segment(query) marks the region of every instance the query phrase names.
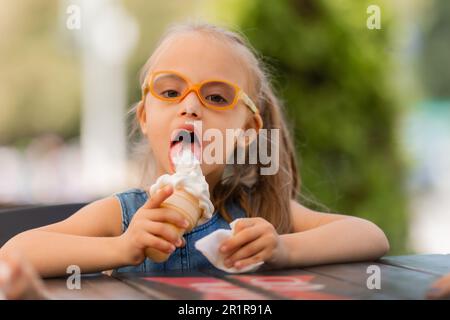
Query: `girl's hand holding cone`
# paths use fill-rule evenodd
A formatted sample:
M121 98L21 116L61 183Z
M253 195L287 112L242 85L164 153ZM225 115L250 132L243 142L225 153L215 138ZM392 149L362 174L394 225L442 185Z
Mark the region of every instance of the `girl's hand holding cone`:
M155 249L166 254L171 254L176 248L184 245L184 240L180 235L177 229L185 229L189 226L189 222L178 212L172 209L160 207L161 205L173 192L172 186L166 186L153 195L136 213L125 233L120 236L122 245L122 251L129 264L134 265L142 263L146 257L146 249Z

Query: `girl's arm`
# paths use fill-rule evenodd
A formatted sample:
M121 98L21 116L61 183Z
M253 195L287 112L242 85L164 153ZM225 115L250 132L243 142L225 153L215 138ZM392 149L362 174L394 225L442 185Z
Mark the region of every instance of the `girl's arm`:
M12 238L0 250L0 259L9 252L20 251L42 277L66 275L67 266L76 265L85 273L107 270L126 265L136 265L145 260L145 248L152 248L169 253L173 252L176 246L181 246L182 242L177 232L169 224L175 225L181 228L186 228L188 224L182 215L171 209L160 208L160 204L173 193L172 188L167 187L160 190L139 209L134 216L126 232L122 233L121 224L122 226L121 209L118 200L112 197L97 201L81 209L72 216L62 222L24 232Z
M76 265L80 267L82 272L95 272L122 265L124 262L121 253L120 242L118 237L121 233L121 209L117 199L111 197L96 201L82 208L66 220L47 226L26 231L17 235L8 241L0 250L0 257L11 251L20 251L33 266L42 277L53 276L66 274L67 266Z
M376 225L363 219L341 215L316 212L302 206L295 201L291 201L291 212L293 220L293 233L280 235L276 231L273 225L266 220L259 217L241 219L236 223L233 237L222 242L220 249L225 256L224 264L227 268L233 266L239 269L252 264L264 261L269 265L276 268L308 266L313 265L354 261L373 260L383 256L389 249L389 245L385 235Z
M281 235L280 239L288 253L286 261L282 261L284 266L303 266L332 263L375 260L388 252L389 248L388 240L382 230L372 222L360 218L335 214L331 214L318 212L305 208L295 201L291 200L291 209L294 227L294 233Z

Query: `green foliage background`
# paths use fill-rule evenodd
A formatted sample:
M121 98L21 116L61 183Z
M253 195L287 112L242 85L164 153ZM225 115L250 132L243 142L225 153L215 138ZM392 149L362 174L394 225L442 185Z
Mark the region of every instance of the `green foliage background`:
M400 113L399 102L389 80L393 71L389 56L390 36L389 12L379 3L359 1L281 0L255 1L246 7L237 20L239 26L257 50L265 56L275 73L275 84L285 102L287 117L290 121L298 148L298 156L301 162L300 171L303 192L311 201L306 200L307 205L320 208L317 203L325 205L332 211L364 217L378 224L387 234L391 244L391 253L400 253L406 251L407 223L405 193L403 185L404 171L396 140L396 122ZM378 4L382 9L382 30L369 30L366 26L368 4Z
M450 2L445 0L435 1L435 5L427 13L427 23L423 31L423 40L422 53L419 60L419 67L421 78L424 84L425 88L431 96L437 99L444 100L450 98L450 69L448 66L448 60L450 56L450 41L449 37L450 31L450 21L448 18L450 15Z

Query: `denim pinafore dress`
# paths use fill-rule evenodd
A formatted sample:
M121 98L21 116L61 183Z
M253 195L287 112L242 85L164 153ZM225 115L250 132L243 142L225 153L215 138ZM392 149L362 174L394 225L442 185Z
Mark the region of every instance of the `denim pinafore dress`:
M195 242L200 239L218 229L231 229L228 223L219 213L217 209L213 214L212 218L205 223L196 227L189 232L184 234L186 245L175 250L165 262L158 263L154 262L147 258L140 265L134 266L124 266L113 271L118 272L141 272L164 271L170 271L174 270L185 271L201 269L213 269L215 268L206 258L202 253L195 248ZM141 206L147 201L148 197L147 193L141 189L132 189L121 193L117 193L113 195L120 201L122 212L122 232L126 231L134 215ZM230 202L226 204L227 211L233 220L246 217L245 211L235 202Z

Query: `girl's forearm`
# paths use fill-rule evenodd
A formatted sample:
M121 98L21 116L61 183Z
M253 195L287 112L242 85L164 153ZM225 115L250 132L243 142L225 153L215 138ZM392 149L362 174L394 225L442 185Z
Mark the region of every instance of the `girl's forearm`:
M49 277L66 275L67 267L71 265L77 265L83 273L96 272L115 268L125 264L124 260L120 252L120 242L118 237L89 237L43 231L34 230L22 233L9 240L0 250L0 258L3 252L10 250L19 250L30 262L42 277Z
M326 224L317 228L302 232L281 235L281 240L285 248L288 253L286 259L283 263L284 267L306 266L331 263L374 260L384 255L389 249L389 244L383 232L374 224L368 221L357 218L348 218Z

